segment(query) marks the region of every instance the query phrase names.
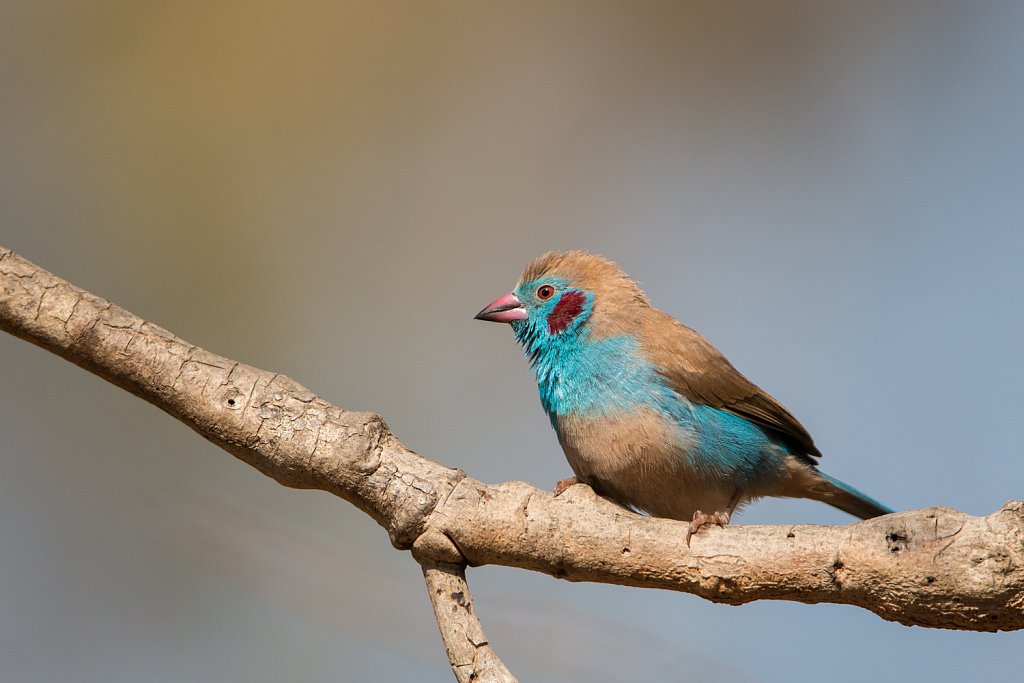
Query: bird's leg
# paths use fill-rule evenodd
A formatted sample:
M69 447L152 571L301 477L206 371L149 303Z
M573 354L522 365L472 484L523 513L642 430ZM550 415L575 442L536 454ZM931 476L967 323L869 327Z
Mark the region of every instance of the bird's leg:
M693 518L687 532L686 539L687 546L689 547L691 536L703 526L713 524L723 527L730 522L731 516L738 504L742 493L739 489L736 489L732 495L724 511L719 511L709 514L707 514L699 510L695 511Z
M553 492L555 496L558 496L565 492L570 487L580 482L575 476L573 477L563 478L557 482Z
M725 515L724 524L728 524L732 515L741 499L742 491L737 488L732 495L730 499L724 514Z

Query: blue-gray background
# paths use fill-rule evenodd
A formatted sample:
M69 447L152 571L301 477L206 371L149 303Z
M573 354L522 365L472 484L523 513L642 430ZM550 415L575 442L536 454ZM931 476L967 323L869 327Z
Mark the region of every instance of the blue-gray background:
M337 404L380 413L411 448L489 482L521 478L546 488L568 472L510 332L471 315L511 287L525 262L549 249L586 248L619 260L660 306L703 332L744 372L779 398L807 425L826 454L823 468L899 509L942 504L980 515L1024 494L1020 407L1024 229L1024 5L1018 2L380 3L32 2L0 3L0 243L212 351L289 375ZM0 344L0 677L4 681L451 681L417 567L365 515L324 493L287 490L220 451L153 407L24 342L3 335ZM726 608L683 594L568 583L521 571L484 567L470 573L484 628L523 681L722 680L746 681L1005 680L1020 676L1022 636L936 631L896 626L857 608L773 602ZM820 504L768 500L747 510L739 523L848 523L849 518Z

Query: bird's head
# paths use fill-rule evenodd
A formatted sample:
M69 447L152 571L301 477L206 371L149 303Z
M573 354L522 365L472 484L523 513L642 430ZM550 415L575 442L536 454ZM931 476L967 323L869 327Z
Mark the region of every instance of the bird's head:
M618 265L600 256L580 251L562 253L550 252L533 261L527 266L513 291L495 300L476 315L476 319L511 324L520 342L529 348L574 335L583 330L600 337L628 331L643 308L649 307L646 298L635 282L624 273Z

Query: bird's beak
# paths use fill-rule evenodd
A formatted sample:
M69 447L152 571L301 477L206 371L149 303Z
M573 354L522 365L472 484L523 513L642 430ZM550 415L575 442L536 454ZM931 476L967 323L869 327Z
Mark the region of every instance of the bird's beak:
M477 314L474 319L496 322L508 323L515 320L521 320L527 318L527 313L520 301L513 293L509 293L495 300Z

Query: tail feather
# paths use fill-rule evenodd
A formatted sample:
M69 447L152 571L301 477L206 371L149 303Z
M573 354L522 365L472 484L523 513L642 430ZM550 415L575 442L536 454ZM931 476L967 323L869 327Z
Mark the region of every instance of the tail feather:
M857 517L861 519L867 519L891 513L895 511L851 486L819 471L817 473L825 482L826 486L816 487L808 493L808 497L826 503Z

